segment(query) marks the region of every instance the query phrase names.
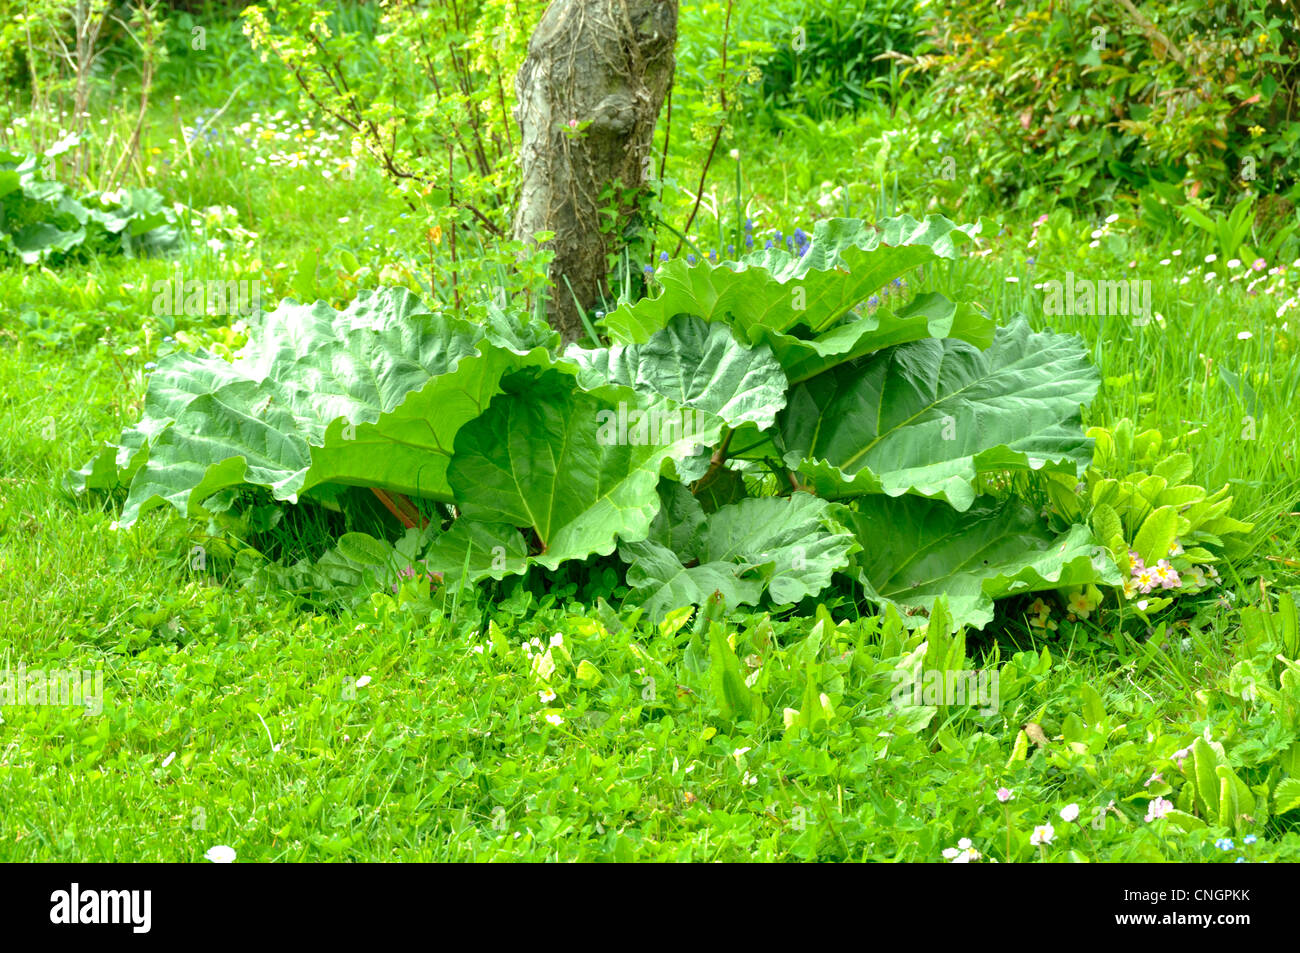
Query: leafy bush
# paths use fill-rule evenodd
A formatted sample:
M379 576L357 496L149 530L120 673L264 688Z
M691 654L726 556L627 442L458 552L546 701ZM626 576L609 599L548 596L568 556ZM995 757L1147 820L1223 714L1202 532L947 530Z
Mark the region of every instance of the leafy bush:
M1163 452L1165 443L1161 434L1154 430L1137 431L1126 417L1110 428L1093 427L1088 434L1096 440L1094 466L1089 469L1086 480L1093 522L1104 521L1114 532L1098 533L1108 544L1114 535L1135 542L1141 538L1150 542L1140 554L1147 562L1160 558L1179 538L1197 548L1195 555L1209 561L1210 554L1200 551L1201 542L1222 547L1224 534L1248 532L1252 527L1226 516L1231 504L1227 486L1211 496L1204 488L1184 483L1194 470L1190 456L1183 452ZM1109 476L1128 467L1139 467L1118 478ZM1169 527L1176 530L1172 538L1166 538Z
M84 246L133 256L174 250L182 241L176 211L166 206L160 193L148 188L130 188L75 197L65 184L44 178L44 163L74 145L77 137L69 137L39 156L0 151L0 261L9 254L28 264L66 257Z
M342 311L286 301L268 315L233 362L203 351L164 356L151 380L142 421L73 477L76 488L130 485L122 525L161 503L198 517L231 506L231 491L256 487L278 500L344 507L348 486L423 499L435 519L409 505L392 507L418 535L419 561L388 559L394 572L418 565L450 582L495 579L619 554L632 597L656 618L719 593L728 605L791 604L828 590L836 573L855 579L873 604L895 607L919 625L946 595L959 624L986 624L999 595L1121 581L1112 560L1096 558L1091 534L1082 522L1055 533L1010 489L1038 474L1057 473L1075 481L1092 456L1078 416L1100 383L1076 337L1031 331L1023 317L1000 329L976 306L927 292L902 305L862 309L859 303L921 266L952 257L977 228L903 216L872 226L847 218L820 222L802 255L771 248L725 264L670 262L659 275L660 295L621 306L603 319L614 345L561 352L551 331L498 314L486 328L427 310L403 288L363 294ZM366 549L353 538L339 554L355 565Z
M1200 486L1185 482L1194 470L1189 454L1171 450L1158 430L1138 431L1127 417L1111 427L1091 427L1086 434L1094 440L1094 458L1077 487L1067 476L1051 475L1046 483L1053 523L1066 527L1082 519L1091 527L1094 536L1124 574L1115 599L1121 608L1148 619L1174 603L1175 598L1209 591L1221 583L1217 567L1225 553L1240 547L1236 535L1250 532L1253 526L1229 516L1233 501L1227 485L1212 494ZM1108 614L1100 592L1079 585L1058 591L1071 621L1089 617L1098 607ZM1050 604L1038 599L1030 613L1031 626L1055 630Z
M1161 5L1149 20L1131 5L1074 0L1045 9L1036 3L978 2L931 7L933 49L917 57L916 66L934 78L924 119L948 116L958 119L960 140L950 143L964 179L982 180L1002 196L1018 192L1021 204L1038 204L1048 193L1088 203L1104 203L1116 188L1138 188L1149 182L1181 183L1192 193L1223 199L1245 187L1290 194L1296 185L1298 126L1289 119L1299 77L1296 67L1300 31L1293 13L1258 0L1241 0L1211 6L1182 2Z

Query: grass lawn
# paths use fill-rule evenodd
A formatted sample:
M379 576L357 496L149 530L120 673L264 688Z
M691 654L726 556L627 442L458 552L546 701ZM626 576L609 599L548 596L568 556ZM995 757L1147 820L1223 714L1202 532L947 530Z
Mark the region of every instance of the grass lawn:
M222 120L223 134L187 147L182 131L195 117L168 103L144 142L157 189L195 208L230 206L207 217L221 250L198 236L176 262L103 256L61 265L0 265L0 667L102 673L102 709L0 702L0 860L199 861L215 844L233 847L239 860L899 860L1096 861L1274 861L1300 858L1300 689L1286 605L1300 585L1299 330L1300 261L1228 262L1210 242L1185 230L1156 236L1124 205L1090 219L1058 207L1043 216L938 207L955 220L984 219L983 239L962 259L917 276L904 294L973 288L1001 324L1020 311L1034 327L1080 334L1103 380L1083 424L1160 431L1162 455L1188 453L1191 485L1231 488L1233 515L1254 525L1219 566L1220 579L1149 619L1113 598L1085 617L1020 596L1001 601L992 625L951 637L956 667L995 676L996 704L897 707L899 677L949 641L863 611L846 597L789 611L729 615L723 642L687 610L654 624L574 571L429 595L413 581L348 604L322 606L241 570L240 542L227 528L154 509L128 530L115 528L125 493L72 495L63 477L140 416L153 362L173 349L233 350L247 329L227 316L171 317L151 313L154 283L180 274L261 281L264 306L286 295L346 302L359 288L419 283L423 238L410 236L406 209L371 169L347 170L347 142L290 117L236 106ZM695 229L699 249L725 245L738 205L761 236L827 215L935 211L876 179L870 166L900 119L880 114L789 137L769 156L770 133L753 131L719 167ZM1046 313L1044 284L1069 273L1150 281L1150 318ZM1199 789L1169 818L1151 805L1185 788L1188 765L1213 777L1213 801ZM707 144L684 141L673 158L695 168ZM297 524L284 533L317 545L323 530ZM684 187L667 196L679 221L691 200Z

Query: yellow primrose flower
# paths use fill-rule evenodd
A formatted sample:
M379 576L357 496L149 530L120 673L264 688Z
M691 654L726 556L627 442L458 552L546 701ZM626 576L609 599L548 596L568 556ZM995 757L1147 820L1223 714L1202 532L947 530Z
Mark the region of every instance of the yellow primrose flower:
M1253 138L1256 138L1264 133L1266 130L1262 127L1258 125L1252 125L1248 131Z
M1081 588L1070 593L1068 600L1068 609L1076 616L1083 619L1087 619L1093 607L1089 599Z

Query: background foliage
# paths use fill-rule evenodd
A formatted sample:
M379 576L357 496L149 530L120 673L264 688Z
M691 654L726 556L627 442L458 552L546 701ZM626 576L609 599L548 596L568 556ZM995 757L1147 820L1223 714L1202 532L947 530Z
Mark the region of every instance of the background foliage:
M511 75L538 4L363 3L264 3L265 28L245 3L102 4L97 54L80 67L58 50L75 39L69 5L31 1L1 23L0 181L7 224L54 240L0 261L0 655L3 665L103 671L105 709L3 704L0 731L15 753L0 785L0 857L7 859L198 859L219 843L246 859L774 859L1022 861L1295 860L1300 839L1299 627L1300 474L1292 404L1300 386L1293 98L1296 15L1283 4L1139 4L1161 41L1121 3L976 4L683 1L678 77L656 139L655 193L630 233L578 368L565 367L534 312L545 262L519 259L468 206L499 228L509 211ZM638 336L683 334L673 302L730 341L718 366L806 368L844 337L912 320L927 340L891 346L929 352L998 325L1068 346L1096 393L1065 408L1084 469L1055 474L980 473L961 502L870 494L844 516L790 485L783 452L734 442L692 509L677 481L652 537L541 567L541 520L509 555L528 573L420 559L466 553L471 521L519 502L486 480L500 424L596 406L580 375L664 382ZM60 481L142 422L211 395L161 394L185 367L226 371L276 337L264 316L155 306L157 282L258 281L263 309L320 332L273 364L277 377L228 382L241 421L295 419L310 443L334 419L316 387L351 354L330 337L379 294L422 302L428 318L520 375L486 398L494 415L470 431L446 499L416 505L437 526L408 528L364 485L289 502L253 480L229 486L188 515L159 506L125 527L126 486L66 494ZM820 226L931 214L984 226L955 254L866 287L867 253L845 267L853 301L825 327L755 323L753 311L789 317L778 280L726 269L746 257L801 275ZM1042 286L1069 274L1151 282L1150 315L1047 313ZM897 704L896 684L966 672L998 674L999 704ZM165 223L167 246L142 255L117 230L57 249L80 210L147 234ZM1077 585L1034 578L1042 557L1089 535L1116 574L1094 580L1091 544L1067 560ZM744 426L790 421L769 379L752 402L728 402ZM943 557L938 588L908 574L924 535ZM789 529L822 545L807 577L794 577ZM757 555L729 545L734 527L770 528ZM707 599L719 580L750 600L738 611ZM433 360L429 396L441 398L459 380ZM838 371L851 383L881 359L856 353ZM726 271L731 308L714 309L710 276ZM844 534L866 528L871 546L849 553ZM657 507L646 479L635 495L643 516ZM275 52L295 58L315 103ZM393 392L374 402L403 423Z

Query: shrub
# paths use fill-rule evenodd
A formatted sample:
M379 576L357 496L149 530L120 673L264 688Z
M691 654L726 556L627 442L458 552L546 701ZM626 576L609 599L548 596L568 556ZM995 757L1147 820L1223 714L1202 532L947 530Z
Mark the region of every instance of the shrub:
M931 47L915 59L915 67L934 78L924 119L946 116L957 119L960 139L949 144L958 157L961 177L979 179L999 195L1035 205L1050 193L1082 203L1105 203L1116 189L1136 189L1151 181L1181 183L1193 197L1203 193L1221 201L1246 188L1292 194L1298 180L1300 129L1289 117L1297 91L1300 30L1293 13L1258 0L1241 0L1209 6L1190 2L1161 3L1147 18L1130 4L1072 0L1044 9L1039 3L979 1L931 7Z

